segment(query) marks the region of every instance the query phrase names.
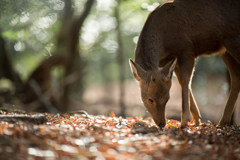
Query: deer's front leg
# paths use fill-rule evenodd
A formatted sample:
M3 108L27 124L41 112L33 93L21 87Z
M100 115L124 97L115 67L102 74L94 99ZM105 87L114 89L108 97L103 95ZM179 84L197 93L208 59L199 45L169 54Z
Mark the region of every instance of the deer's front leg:
M178 57L178 63L176 69L175 67L175 72L178 78L180 84L182 88L182 109L181 122L181 126L183 127L187 126L190 114L190 97L189 97L191 93L190 90L191 90L190 85L193 70L195 61L194 57L191 57L185 56L183 57Z
M181 123L181 127L184 127L188 125L189 117L190 113L189 96L189 88L185 85L183 86L182 87L182 108Z

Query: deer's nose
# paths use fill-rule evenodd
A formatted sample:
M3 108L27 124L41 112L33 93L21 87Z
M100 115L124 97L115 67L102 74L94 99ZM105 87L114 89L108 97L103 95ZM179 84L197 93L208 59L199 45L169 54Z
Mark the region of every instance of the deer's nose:
M165 124L159 123L158 125L160 128L164 128L165 126Z

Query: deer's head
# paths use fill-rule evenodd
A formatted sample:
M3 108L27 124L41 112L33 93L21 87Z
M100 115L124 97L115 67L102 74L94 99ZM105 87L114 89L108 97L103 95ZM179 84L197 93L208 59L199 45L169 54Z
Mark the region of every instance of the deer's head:
M145 70L140 66L132 60L131 59L129 60L132 72L135 78L139 83L141 90L141 98L143 103L145 107L152 117L155 123L160 127L164 127L166 123L165 112L165 108L166 104L170 98L169 91L171 87L171 82L172 74L176 64L177 60L178 59L175 59L164 66L161 70L153 71L147 71Z

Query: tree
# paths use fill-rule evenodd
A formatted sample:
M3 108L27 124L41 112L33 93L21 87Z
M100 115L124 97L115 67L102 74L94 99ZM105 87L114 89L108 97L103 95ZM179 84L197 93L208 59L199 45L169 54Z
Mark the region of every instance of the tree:
M62 24L59 31L59 35L56 39L57 43L55 50L53 54L50 58L45 59L39 64L26 81L26 84L20 84L23 88L16 94L21 94L20 100L25 103L29 103L38 100L42 105L46 107L48 111L52 110L52 103L59 111L66 112L69 102L69 96L73 87L75 81L80 78L81 73L80 73L82 61L79 55L79 38L81 29L85 20L89 14L95 0L90 0L86 1L85 8L80 17L75 17L73 7L73 1L69 0L65 0L64 15L62 20ZM0 49L3 54L1 54L1 59L2 63L0 78L3 77L8 78L15 83L22 82L18 75L14 70L10 59L9 59L5 48L4 39L0 36ZM57 97L51 94L50 95L51 81L51 69L57 65L62 65L66 70L64 78L63 76L64 83L61 82L63 95ZM43 3L37 0L35 1L28 1L21 5L17 11L21 14L26 14L30 12L32 8L27 8L30 6L35 6L31 4L41 5L45 7L50 8L58 4L51 5L52 2ZM14 13L14 8L16 7L12 1L3 1L1 7L3 14L10 13ZM12 36L14 31L9 30L9 32L5 32L5 35ZM35 14L31 12L25 19L30 19L29 15ZM11 6L10 9L5 6ZM62 5L61 2L63 1L59 1L60 5ZM50 100L53 98L58 100ZM43 37L39 37L40 40ZM21 46L22 42L19 42ZM47 17L45 20L48 21ZM47 25L45 24L39 24L42 25ZM30 10L29 12L26 10ZM19 30L18 33L19 36Z
M117 37L118 47L117 51L118 57L117 55L118 60L119 70L119 86L120 90L119 105L121 110L120 112L120 116L121 114L124 118L126 116L125 111L126 110L124 102L124 78L125 80L124 73L124 59L122 39L122 32L120 28L121 26L121 22L119 14L119 7L121 4L121 0L117 0L117 4L115 8L115 15L117 24L116 27Z
M86 3L85 8L81 16L75 18L73 15L72 1L66 0L65 1L65 12L64 16L63 21L58 39L58 49L64 48L65 54L68 54L70 63L68 64L66 68L65 77L70 76L70 75L75 73L77 77L78 80L82 74L80 71L82 66L81 66L83 62L80 57L79 54L79 48L78 50L79 42L79 35L81 31L81 29L85 20L89 14L95 0L88 0ZM72 83L73 84L68 84L64 85L63 94L62 101L63 99L63 104L61 108L62 111L67 111L67 107L69 104L69 96L74 88L74 87L79 88L75 86L80 84Z
M18 74L17 75L13 68L10 60L8 56L7 50L6 50L5 46L5 42L2 36L1 35L1 31L0 34L0 79L2 78L6 78L14 82L15 82L16 87L18 90L23 83Z

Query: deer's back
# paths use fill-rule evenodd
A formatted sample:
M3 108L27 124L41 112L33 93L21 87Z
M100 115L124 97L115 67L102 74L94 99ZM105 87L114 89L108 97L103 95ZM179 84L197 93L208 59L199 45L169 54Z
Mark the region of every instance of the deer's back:
M174 2L165 4L156 9L149 17L155 19L154 25L159 27L157 32L160 32L161 42L162 46L164 46L164 52L176 52L178 51L181 55L181 51L187 49L192 52L193 51L196 57L205 54L212 54L215 52L217 52L223 48L222 42L227 38L240 35L240 0L177 0Z
M224 52L223 41L228 38L240 35L240 0L176 0L173 2L168 1L160 6L150 13L141 32L135 53L135 61L146 70L156 69L157 67L161 67L167 63L173 57L181 56L181 54L191 54L196 57L203 55L208 55L216 53L220 51Z

